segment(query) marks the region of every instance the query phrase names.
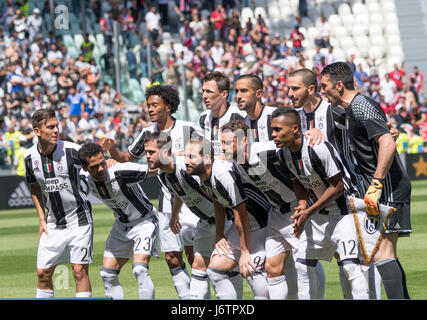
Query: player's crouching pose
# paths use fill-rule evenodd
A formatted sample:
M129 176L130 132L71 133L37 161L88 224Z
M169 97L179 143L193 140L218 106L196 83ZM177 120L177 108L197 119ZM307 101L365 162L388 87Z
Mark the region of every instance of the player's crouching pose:
M300 237L300 246L296 254L298 277L299 299L311 299L315 294L316 285L311 282L314 278L314 267L319 259L330 262L336 250L343 265L344 270L352 288L352 295L354 299L369 299L369 291L367 281L363 274L359 259L358 241L353 218L349 213L344 190L349 190L350 180L337 152L331 144L326 141L312 147L308 145L308 141L301 132L300 118L297 111L292 108L280 108L272 113L272 135L277 146L282 148L279 152L279 157L293 174L294 190L298 200L298 205L293 216L294 222L295 235ZM307 207L309 198L312 202L311 206Z
M80 162L77 157L78 145L64 141L58 140L58 121L53 109L40 109L33 113L31 120L34 131L38 138L38 142L24 153L26 180L29 184L33 201L40 220L39 233L39 243L37 255L37 298L52 298L54 294L52 279L57 264L71 263L76 286L76 297L91 297L91 286L88 273L89 265L92 261L93 230L91 210L91 206L86 195L81 188L79 172L80 168ZM44 215L47 208L47 216Z
M288 295L288 279L284 270L287 262L293 259L291 255L292 247L298 248L298 239L293 236L292 220L290 217L292 208L296 207L297 201L293 189L293 185L287 168L279 163L277 156L277 149L273 141L248 143L248 134L249 128L243 120L234 120L222 126L222 146L225 157L228 161L233 161L240 174L247 180L256 185L269 201L273 208L268 220L265 245L266 257L265 270L267 274L267 280L270 299L290 299L298 297Z
M243 277L247 278L255 299L269 299L266 279L262 273L265 256L265 237L268 217L271 207L267 200L255 186L243 180L232 163L217 159L214 160L214 153L210 141L202 138L196 140L192 139L185 147L185 162L188 174L200 176L204 191L213 199L216 223L216 234L215 249L212 255L207 272L215 290L218 299L237 299L237 294L230 279L229 274L237 264ZM229 229L225 231L226 208L231 209L234 217L234 222Z
M86 178L81 181L86 182L89 189L95 197L99 199L113 211L116 219L106 242L102 269L100 273L103 280L106 296L115 299L124 299L124 294L118 278L120 270L129 259L133 257L132 270L138 284L139 299L154 299L155 291L154 286L148 272L150 257L157 254L158 222L154 208L138 183L145 180L149 168L145 165L133 163L118 163L108 169L101 146L95 143L89 142L82 146L78 153Z
M145 140L145 147L147 162L151 170L160 169L158 175L160 182L170 191L173 196L173 201L172 214L169 225L172 231L176 234L180 232L182 228L182 224L179 220L179 213L183 203L200 219L197 224L194 236L194 260L192 266L190 289L190 294L192 299L210 299L210 283L207 273L207 269L214 246L215 234L215 220L212 200L205 194L201 190L200 177L187 174L186 170L185 161L183 156L176 156L171 153L171 137L163 135L159 132L149 133Z

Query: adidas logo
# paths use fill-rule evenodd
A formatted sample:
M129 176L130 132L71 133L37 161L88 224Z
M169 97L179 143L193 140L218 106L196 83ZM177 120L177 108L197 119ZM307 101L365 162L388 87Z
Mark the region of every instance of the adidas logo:
M14 191L11 195L9 201L8 199L8 204L11 208L12 207L33 206L33 202L31 196L31 194L27 185L23 180Z

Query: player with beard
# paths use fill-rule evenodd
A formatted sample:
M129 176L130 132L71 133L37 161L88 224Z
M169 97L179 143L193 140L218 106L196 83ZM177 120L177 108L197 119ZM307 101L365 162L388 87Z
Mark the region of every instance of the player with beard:
M254 185L242 179L234 164L220 159L215 159L211 143L203 138L189 141L185 149L185 162L188 174L199 176L202 182L202 190L213 199L216 224L216 232L215 249L211 257L210 263L207 272L219 299L236 299L237 295L229 276L229 272L237 265L242 276L246 278L252 290L255 299L269 299L266 278L262 275L265 256L265 236L268 217L271 207L268 201ZM234 221L232 226L225 231L226 209L232 210Z
M289 89L289 96L292 101L294 108L298 110L301 121L301 129L304 134L308 134L314 138L311 145L323 139L332 144L339 153L343 164L349 173L351 178L352 185L357 186L357 190L353 189L353 196L360 198L361 196L358 190L362 190L362 195L364 188L361 177L356 171L355 166L351 158L351 154L345 127L345 109L339 106L333 107L325 100L320 97L317 91L318 84L316 75L311 70L303 68L295 71L289 74L287 85ZM369 270L370 294L372 298L381 298L381 278L373 263ZM343 266L338 257L336 256L340 272L340 280L343 292L345 298L352 298L351 285L348 283ZM365 270L367 266L360 266Z
M280 149L278 153L280 160L292 173L292 180L294 184L294 190L298 200L298 204L292 217L296 236L301 235L301 241L296 256L298 269L299 297L305 299L316 297L316 285L314 267L319 259L330 261L335 252L337 252L346 276L350 282L354 299L369 299L369 291L367 281L360 266L357 234L353 218L347 205L347 198L353 188L350 178L335 148L327 141L311 146L302 133L298 112L292 108L278 108L273 114L272 126L274 141ZM311 202L309 207L307 201Z
M396 248L398 236L407 236L411 233L410 210L411 182L396 150L396 144L387 126L385 113L375 101L357 92L354 86L353 73L347 64L340 62L336 62L325 67L321 73L321 92L335 108L339 105L346 109L346 128L350 146L358 171L361 175L366 191L364 195L365 205L367 213L374 215L379 215L378 204L382 203L394 207L397 211L392 215L385 235L382 240L378 251L374 257L374 261L382 278L385 290L389 299L409 299L409 295L407 290L405 273L397 257Z
M146 136L152 132L163 132L172 137L172 152L175 154L182 154L187 141L189 141L194 131L202 134L202 130L190 122L175 119L172 115L176 112L180 102L178 92L170 86L157 85L149 88L145 94L150 119L153 124L149 127L143 129L133 143L129 146L127 151L121 152L115 148L113 139L105 139L103 142L103 148L109 151L112 158L119 162L131 162L142 157L145 153L144 144ZM158 211L160 234L160 244L161 250L165 252L165 259L170 269L177 293L180 298L190 299L190 278L181 254L185 248L189 262L192 263L193 257L192 246L194 229L198 220L196 216L184 205L181 211L180 218L183 228L179 234L174 234L169 226L169 222L172 211L172 198L168 189L163 187L159 195L159 206Z
M273 141L248 143L247 136L249 129L246 123L241 120L234 120L222 126L222 144L226 160L233 161L242 176L256 185L269 201L273 208L268 220L266 239L266 259L265 270L267 274L267 280L270 299L288 299L295 298L294 296L288 297L288 286L286 274L284 274L284 267L288 259L292 259L292 248L298 248L299 241L293 235L292 225L293 221L290 217L291 209L297 206L297 202L290 177L290 173L285 166L281 165L277 156L277 149Z
M82 164L84 181L91 193L114 212L115 221L106 242L102 268L100 274L103 280L106 296L115 299L124 299L124 293L118 278L121 269L129 259L133 257L132 270L138 284L139 299L155 299L155 289L148 270L151 256L157 256L158 222L153 206L138 183L146 179L149 171L147 165L132 163L117 163L108 168L101 146L93 142L89 142L84 144L77 154Z
M171 229L175 234L179 233L182 228L178 214L183 202L197 216L200 218L195 231L194 248L194 260L192 266L190 289L191 299L210 299L210 283L206 270L213 250L215 237L215 220L212 200L200 190L201 186L200 177L187 174L183 156L176 156L170 153L170 136L165 139L161 139L159 131L150 134L146 137L145 144L147 162L151 170L160 169L158 177L162 184L166 186L173 195L173 200L172 215L169 224Z

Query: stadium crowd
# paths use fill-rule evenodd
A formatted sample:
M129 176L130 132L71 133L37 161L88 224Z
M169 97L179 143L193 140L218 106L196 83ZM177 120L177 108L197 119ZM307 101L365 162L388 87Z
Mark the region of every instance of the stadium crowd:
M255 21L249 19L244 26L241 22L240 8L253 5L253 1L224 1L215 6L215 1L175 1L174 12L179 16L178 41L170 41L164 66L157 51L162 42L163 32L171 30L166 1L110 1L91 1L90 5L99 21L107 47L107 54L103 56L105 69L111 72L112 20L118 20L125 45L130 48L135 44L130 40L135 34L141 47L140 56L137 60L132 50L127 51L127 67L130 78L148 77L146 42L152 42L152 77L149 81L181 87L182 80L179 65L184 63L187 95L201 112L203 108L201 96L201 81L208 72L219 71L229 75L232 85L240 74L253 73L261 77L264 87L263 102L271 107L292 106L287 93L287 75L294 70L309 66L319 76L323 67L335 61L333 49L328 40L329 28L324 18L315 43L318 49L312 57L307 57L302 44L304 36L298 29L301 18L297 16L289 34L272 33L259 15ZM42 35L42 14L38 8L29 13L25 6L26 1L9 1L1 8L0 35L0 167L5 168L16 168L22 175L22 168L18 168L20 148L27 148L33 144L33 137L28 118L38 108L54 107L60 119L61 138L79 143L89 140L96 141L105 137L113 137L123 151L150 121L145 102L140 103L141 109L137 116L129 114L120 92L114 93L109 84L101 81L102 70L93 57L93 44L86 35L78 59L71 58L61 36L50 33L45 39ZM378 72L379 61L369 60L369 70L363 70L362 65L354 65L354 55L347 60L354 71L356 84L361 92L368 95L381 104L390 122L410 138L415 136L427 141L427 101L424 97L423 76L416 66L408 76L398 64L381 78ZM233 101L236 95L232 86L228 101ZM324 54L319 48L328 48L328 53ZM400 152L412 152L404 147ZM416 148L417 153L424 147Z

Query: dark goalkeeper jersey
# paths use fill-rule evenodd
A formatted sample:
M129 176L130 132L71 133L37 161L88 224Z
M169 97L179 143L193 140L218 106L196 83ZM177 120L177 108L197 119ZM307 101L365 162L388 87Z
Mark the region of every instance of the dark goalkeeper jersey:
M346 110L346 125L350 142L350 146L353 156L357 159L358 172L362 175L363 181L366 187L370 184L375 172L378 160L378 152L379 144L375 142L374 138L390 132L386 122L386 117L384 112L376 102L368 97L358 94L353 99L350 105ZM402 202L410 201L411 186L409 178L396 150L394 157L393 162L385 180L381 200L382 203Z

